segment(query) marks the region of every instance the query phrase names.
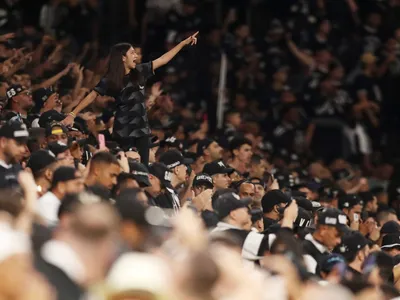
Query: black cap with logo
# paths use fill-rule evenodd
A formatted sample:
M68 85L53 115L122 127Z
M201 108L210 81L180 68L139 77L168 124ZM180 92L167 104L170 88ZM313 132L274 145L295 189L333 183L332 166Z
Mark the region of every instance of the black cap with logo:
M212 178L208 174L202 173L197 175L196 175L193 181L193 187L206 186L206 187L211 189L214 187Z
M209 147L209 145L213 143L214 141L214 140L207 138L206 139L200 140L197 145L197 154L198 156L202 156L204 154L204 150Z
M48 149L56 156L57 156L62 153L68 150L69 149L68 145L65 144L59 141L51 143L48 144Z
M384 234L400 233L400 227L399 223L393 220L385 223L382 227L380 231L381 235Z
M8 100L12 99L15 96L28 89L26 89L26 88L21 85L17 85L12 85L7 89L6 94Z
M359 196L355 195L348 194L341 196L338 201L340 210L341 209L347 208L345 209L350 209L355 206L358 205L363 205L363 201L362 200Z
M6 123L0 128L0 137L3 137L16 140L16 141L21 143L25 143L27 142L29 137L29 133L27 128L25 124L18 121L10 121Z
M164 187L172 189L171 180L172 175L171 171L165 164L155 162L157 163L150 164L148 170L149 168L149 173L153 175L158 178Z
M326 208L319 212L318 217L318 224L321 225L325 225L334 227L338 229L338 230L342 232L346 232L350 229L347 226L347 216L341 211L335 208Z
M233 211L237 209L244 208L248 208L251 202L251 198L240 199L239 195L235 193L225 193L220 196L212 202L212 205L215 212L218 216L220 220L224 219L226 217Z
M340 244L334 248L333 252L341 255L345 258L347 259L350 257L354 256L357 252L361 250L369 244L368 239L363 236L360 232L356 231L349 231L344 235L342 236Z
M208 163L204 166L203 171L203 173L205 173L211 176L218 174L232 174L234 171L234 169L226 167L224 163L221 161L213 161L215 162Z
M164 164L170 169L172 169L178 166L183 165L189 164L193 163L193 160L185 158L178 150L171 150L164 152L160 157L159 161Z
M61 123L57 123L56 122L49 124L46 128L46 137L48 137L51 135L55 135L66 134L68 133L68 129L63 125Z
M55 110L51 110L47 111L40 115L39 122L40 127L45 128L50 124L53 122L59 122L65 119L65 115L62 114Z
M129 164L130 172L135 180L139 183L140 187L147 187L151 186L149 179L149 172L145 165L142 164L138 162L133 161L129 161Z

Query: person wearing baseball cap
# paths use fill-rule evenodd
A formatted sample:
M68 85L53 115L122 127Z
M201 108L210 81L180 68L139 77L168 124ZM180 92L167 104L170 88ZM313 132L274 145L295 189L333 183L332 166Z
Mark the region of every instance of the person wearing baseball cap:
M200 140L197 145L197 154L199 157L203 157L205 163L212 163L210 162L221 160L223 151L222 147L214 140L209 138L205 138L207 139Z
M315 274L318 265L329 252L341 242L341 237L343 233L348 231L347 222L347 218L345 214L339 210L334 208L326 208L318 213L318 219L315 232L311 234L306 235L303 244L304 259L307 269L310 273Z
M28 161L27 166L31 171L34 177L38 190L39 195L43 195L50 188L52 181L53 173L58 166L57 160L55 156L51 151L47 150L39 150L32 153Z
M68 132L67 128L60 123L53 122L46 127L46 138L48 143L51 143L59 141L60 142L68 145Z
M182 184L186 181L187 169L187 165L192 163L193 161L186 158L177 150L168 150L161 155L159 161L167 166L171 171L172 176L171 179L171 184L173 188L176 188Z
M362 267L366 258L368 257L370 251L368 239L363 236L360 232L356 231L351 231L342 236L341 243L334 248L333 252L342 255L345 259L347 263L347 271L351 274L353 279L361 278L362 274Z
M74 167L75 161L74 163L74 158L71 153L69 147L65 144L59 141L55 142L53 142L48 144L48 149L56 156L57 160L62 161L62 164L68 166Z
M170 169L165 164L161 163L154 163L149 165L149 180L152 186L145 188L146 193L149 199L149 203L158 207L166 209L172 209L175 213L179 211L180 207L180 201L173 188L171 184L172 173Z
M125 189L134 189L136 188L141 190L147 187L151 186L149 179L149 172L147 168L142 164L138 162L128 159L130 173L124 172L120 173L118 177L117 184L115 190L115 194L118 195Z
M192 186L195 196L197 196L207 189L213 189L214 187L212 178L208 174L202 173L201 174L197 174L194 179L193 182Z
M56 226L58 222L58 211L61 204L61 200L66 194L71 193L78 193L82 191L84 187L82 177L79 171L72 167L62 166L54 171L53 177L52 184L48 192L41 197L38 201L37 206L37 212L45 221L47 226Z
M211 232L211 236L215 237L225 232L235 237L241 241L242 249L242 258L248 261L256 261L261 258L268 247L268 236L251 230L252 222L250 210L249 206L251 202L251 199L241 199L236 193L228 192L221 195L212 201L212 207L219 220L216 227Z
M215 189L223 189L228 188L231 183L231 178L228 176L234 172L234 169L226 167L224 163L221 161L213 161L215 162L208 163L204 166L202 174L203 173L205 173L211 176L213 180L213 182Z
M266 230L271 226L275 224L281 219L284 207L289 204L291 199L285 194L279 190L271 190L264 195L261 201L264 217L264 226Z
M382 240L382 244L381 249L388 254L393 257L400 257L400 232L398 233L394 233L385 235Z
M18 184L17 179L17 175L21 169L19 162L24 158L26 151L26 144L29 137L29 133L27 129L25 124L17 121L9 121L0 128L0 187L8 187L13 186Z
M24 122L28 126L30 126L30 122L27 120L29 111L34 107L34 103L32 99L32 95L30 90L20 85L13 85L8 88L6 92L7 98L7 107L10 112L6 116L6 120L13 120L17 119Z
M347 194L340 197L339 198L339 209L340 209L346 214L352 224L354 222L359 222L363 208L363 202L361 198L357 195L351 194Z

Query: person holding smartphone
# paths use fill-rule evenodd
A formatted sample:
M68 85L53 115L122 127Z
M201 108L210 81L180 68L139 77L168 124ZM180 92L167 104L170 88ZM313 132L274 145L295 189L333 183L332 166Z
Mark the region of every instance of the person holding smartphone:
M136 64L139 57L132 45L125 43L121 43L113 46L111 50L108 70L105 76L93 90L79 104L63 121L63 124L68 126L72 125L77 114L93 102L98 95L102 96L107 95L114 97L116 100L116 111L113 132L113 136L123 149L128 149L133 147L137 148L142 160L143 164L148 165L149 155L149 143L150 129L147 114L146 100L144 90L146 82L154 73L155 70L166 64L182 50L185 46L197 44L197 38L198 32L196 32L156 60L141 64Z

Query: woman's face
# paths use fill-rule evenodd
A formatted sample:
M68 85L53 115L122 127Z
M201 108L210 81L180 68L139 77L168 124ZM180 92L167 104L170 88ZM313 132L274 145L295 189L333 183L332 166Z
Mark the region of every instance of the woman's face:
M136 64L139 57L134 49L134 48L131 47L126 53L123 57L123 62L126 68L132 69L136 68Z

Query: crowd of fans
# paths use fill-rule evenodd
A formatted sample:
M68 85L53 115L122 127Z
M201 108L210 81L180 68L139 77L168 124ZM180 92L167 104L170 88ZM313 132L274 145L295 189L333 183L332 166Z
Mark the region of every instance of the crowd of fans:
M0 1L0 102L0 299L142 299L229 300L258 299L400 299L400 156L398 151L400 60L400 0L394 0L203 0L112 0L39 0ZM145 160L135 147L115 138L115 121L135 130L141 120L114 115L124 104L117 93L114 97L101 92L104 77L112 66L109 54L112 44L129 41L138 71L146 70L149 78L142 94L151 133L143 135L150 146ZM192 38L175 58L152 74L155 59L188 38ZM218 127L218 101L224 101L223 127ZM76 108L89 95L94 95L93 102L75 114ZM220 66L225 57L228 70Z

